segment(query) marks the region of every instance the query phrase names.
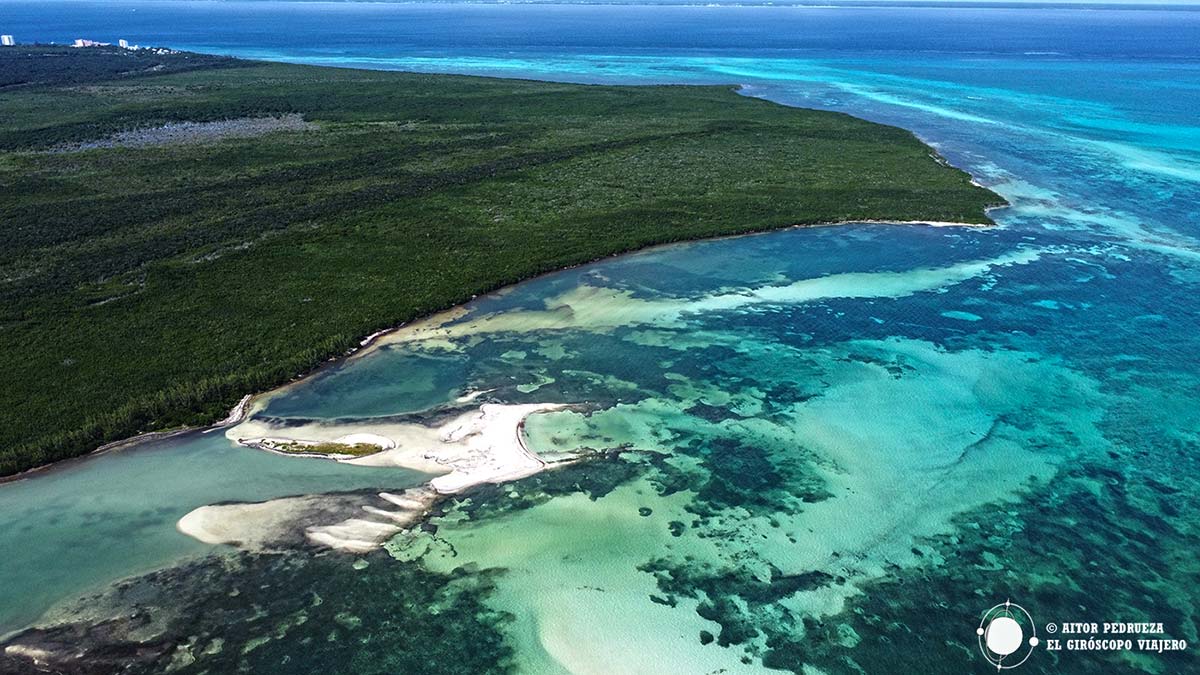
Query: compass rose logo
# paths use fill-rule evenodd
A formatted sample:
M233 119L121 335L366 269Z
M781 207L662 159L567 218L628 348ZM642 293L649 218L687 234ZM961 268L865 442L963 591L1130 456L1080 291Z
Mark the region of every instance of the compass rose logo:
M985 612L976 631L981 652L985 657L998 671L1017 668L1027 660L1039 643L1034 622L1029 612L1019 605L1006 600Z

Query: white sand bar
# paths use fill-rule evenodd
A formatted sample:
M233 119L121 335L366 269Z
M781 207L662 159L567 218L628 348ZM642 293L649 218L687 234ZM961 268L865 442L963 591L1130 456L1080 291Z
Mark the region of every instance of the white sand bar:
M404 528L417 523L440 495L455 494L476 485L509 481L535 474L551 463L544 460L526 447L523 435L524 420L531 414L566 408L562 403L488 404L456 416L440 426L432 427L414 423L360 422L351 425L315 422L294 427L253 418L227 431L227 436L243 445L269 448L272 443L297 443L306 446L330 441L347 445L369 444L380 447L380 452L362 457L327 456L330 460L363 466L408 468L435 476L426 487L411 488L400 494L380 493L377 504L362 505L359 515L325 524L311 522L328 499L321 496L290 497L259 503L203 506L187 514L176 524L179 531L205 543L233 545L250 550L268 548L302 531L308 542L349 552L364 552L373 549ZM557 461L574 459L569 452Z
M202 506L190 512L178 521L177 528L180 532L208 544L230 544L249 550L260 550L269 547L267 543L280 538L291 528L291 524L306 511L316 506L319 497L294 497L277 499L259 503L229 504Z
M335 439L336 443L353 446L363 444L376 446L383 450L390 449L395 447L395 442L389 438L377 434L367 433L352 433Z
M541 471L548 464L526 447L522 432L523 421L531 414L564 408L564 404L538 403L518 405L484 404L478 410L460 415L440 427L432 429L415 425L399 441L394 449L346 461L352 464L371 466L408 466L415 448L422 451L422 459L449 470L447 474L434 478L429 485L440 494L453 494L479 484L504 482L525 477Z
M264 550L291 545L301 541L347 552L361 553L373 550L398 532L419 522L437 498L437 494L427 488L413 488L400 495L381 493L375 497L363 496L369 503L347 507L343 502L342 509L355 515L331 516L331 506L339 497L318 495L281 498L264 502L213 505L197 508L178 521L177 530L204 543L232 545L245 550ZM338 522L313 524L321 516Z
M413 423L377 422L359 422L352 424L311 423L297 426L286 426L259 419L251 419L228 431L226 436L243 445L258 446L290 442L306 445L330 441L350 445L363 443L380 446L381 452L356 458L336 456L331 459L361 466L400 467L440 475L431 481L431 486L440 494L456 493L475 485L508 481L531 475L543 469L548 463L526 448L522 431L524 420L531 414L563 409L566 404L552 403L528 404L483 404L478 409L463 413L436 427Z

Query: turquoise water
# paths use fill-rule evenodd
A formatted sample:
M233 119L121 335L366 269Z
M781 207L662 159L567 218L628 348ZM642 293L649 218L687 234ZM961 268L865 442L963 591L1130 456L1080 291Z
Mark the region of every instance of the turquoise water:
M369 489L401 489L421 482L425 475L399 470L370 469L315 461L301 461L237 448L219 434L191 434L174 441L156 442L55 468L34 478L0 486L0 548L5 552L0 597L0 634L28 625L53 603L126 576L212 551L208 547L175 531L175 521L197 506L225 501L253 501L298 494Z
M991 230L868 225L792 231L659 249L536 279L444 319L437 341L406 334L272 398L257 416L281 427L314 421L337 428L442 416L450 400L469 391L484 391L477 403L563 402L572 409L529 417L525 434L534 451L605 450L588 461L450 499L425 524L365 556L297 551L236 553L191 542L174 531L176 518L201 504L413 484L415 475L272 456L238 448L216 433L100 458L0 489L0 544L20 554L1 563L0 627L25 626L53 602L85 598L53 615L87 625L136 603L156 630L134 625L87 632L83 643L145 647L133 661L146 670L294 672L296 665L335 672L648 672L959 673L993 671L978 651L975 629L984 610L1010 599L1028 609L1038 625L1091 621L1160 621L1167 637L1200 643L1199 567L1200 383L1200 13L1188 8L1139 10L509 6L148 2L131 3L3 3L5 31L32 39L111 38L298 62L604 82L728 82L782 103L833 109L911 129L1012 203ZM1020 670L1037 673L1200 673L1195 646L1177 653L1048 651L1045 641ZM107 590L105 582L166 566Z

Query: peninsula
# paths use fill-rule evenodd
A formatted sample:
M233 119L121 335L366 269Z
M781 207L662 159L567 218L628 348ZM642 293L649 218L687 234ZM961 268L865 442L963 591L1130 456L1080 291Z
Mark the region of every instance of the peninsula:
M0 344L6 385L0 388L0 477L80 455L109 442L145 432L213 423L247 394L279 385L358 345L363 336L415 319L540 273L655 244L795 226L860 221L988 224L986 208L1003 203L908 132L837 113L790 108L738 95L734 86L600 86L271 64L165 50L15 46L0 51Z

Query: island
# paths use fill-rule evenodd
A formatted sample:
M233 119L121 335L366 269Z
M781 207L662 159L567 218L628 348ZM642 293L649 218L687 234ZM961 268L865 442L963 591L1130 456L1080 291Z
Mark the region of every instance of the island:
M868 221L985 225L1002 199L947 162L908 131L831 112L792 108L738 94L736 86L604 86L265 63L159 49L17 46L0 51L0 351L4 354L5 386L0 387L0 476L10 476L138 435L213 424L248 395L283 384L359 347L365 336L424 317L531 276L651 245L790 227Z

